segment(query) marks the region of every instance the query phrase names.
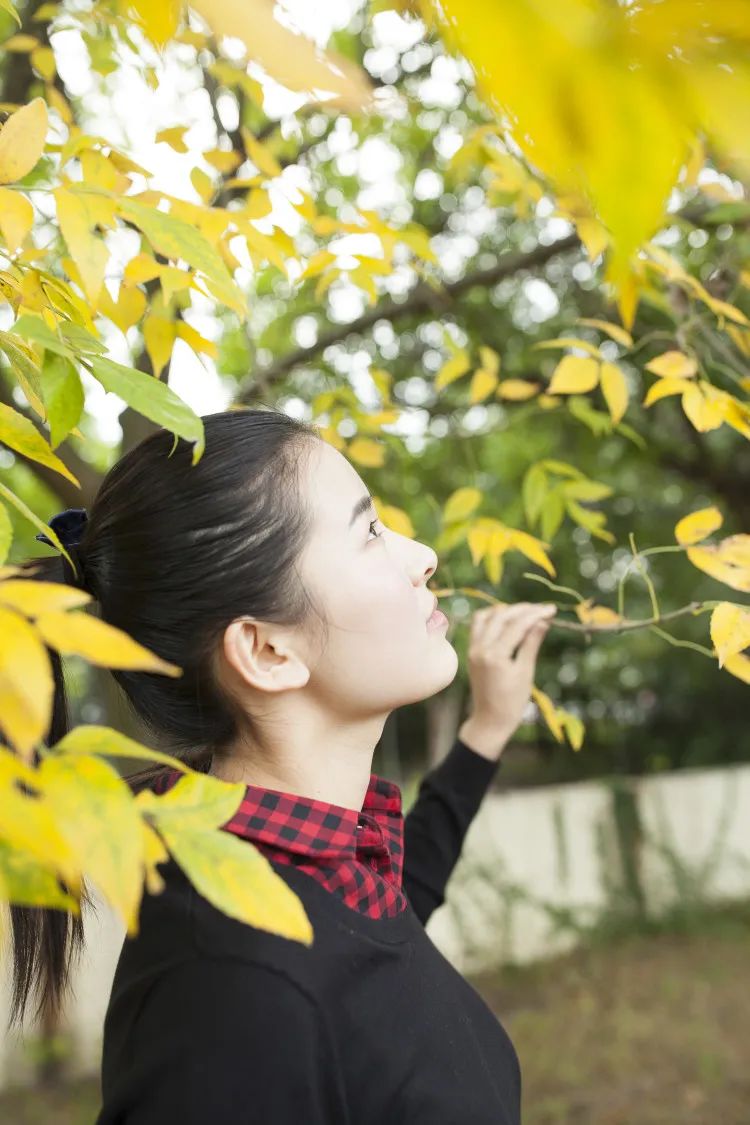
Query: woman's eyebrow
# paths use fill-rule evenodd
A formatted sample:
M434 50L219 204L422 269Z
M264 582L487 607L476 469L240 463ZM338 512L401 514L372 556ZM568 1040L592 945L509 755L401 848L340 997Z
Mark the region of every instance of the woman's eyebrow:
M373 500L370 494L367 494L356 502L352 511L349 523L349 529L352 526L359 516L369 509L373 502Z

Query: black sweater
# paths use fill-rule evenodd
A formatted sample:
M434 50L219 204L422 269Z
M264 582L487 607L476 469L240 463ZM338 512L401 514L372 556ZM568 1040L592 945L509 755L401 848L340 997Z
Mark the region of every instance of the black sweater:
M457 740L447 757L423 778L416 800L404 822L403 888L408 900L406 909L392 917L367 917L294 865L274 863L274 868L300 898L313 928L315 941L309 947L231 919L198 894L172 859L160 868L167 885L160 895L143 895L139 934L123 943L105 1021L102 1067L103 1106L94 1125L413 1125L517 1125L520 1121L520 1071L514 1047L489 1007L433 944L423 925L444 899L445 885L460 854L464 836L498 767Z

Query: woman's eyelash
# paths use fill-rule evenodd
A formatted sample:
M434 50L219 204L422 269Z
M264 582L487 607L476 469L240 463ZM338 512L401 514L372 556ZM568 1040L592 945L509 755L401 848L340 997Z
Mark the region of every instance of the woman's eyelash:
M369 531L377 537L381 537L383 532L378 532L374 530L375 524L379 521L376 519L369 524Z

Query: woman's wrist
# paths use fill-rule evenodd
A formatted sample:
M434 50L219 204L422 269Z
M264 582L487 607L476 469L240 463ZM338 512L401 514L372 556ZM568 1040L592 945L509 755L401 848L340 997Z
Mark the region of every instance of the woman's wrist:
M508 731L494 723L483 720L480 716L470 715L463 722L459 728L458 733L459 739L481 756L493 761L499 760L513 732Z

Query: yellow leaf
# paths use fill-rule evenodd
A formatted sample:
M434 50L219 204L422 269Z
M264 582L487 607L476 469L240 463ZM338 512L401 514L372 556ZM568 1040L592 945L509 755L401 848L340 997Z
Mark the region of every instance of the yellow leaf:
M125 334L130 327L139 322L146 308L147 301L145 293L138 287L121 284L116 302L112 300L106 287L102 288L98 304L98 312L109 319Z
M482 500L482 493L479 489L472 487L463 487L455 491L450 495L443 508L443 521L449 523L464 519L471 515L479 506Z
M495 521L487 520L478 520L469 530L467 536L468 545L471 553L473 566L477 566L483 559L489 548L495 527Z
M32 906L45 906L68 911L76 915L80 914L80 906L75 898L61 889L58 879L58 873L51 863L45 864L34 859L12 846L5 840L0 840L0 899L19 905Z
M723 539L718 545L718 550L722 560L736 566L750 567L750 534L739 533Z
M505 526L499 526L491 534L484 560L486 572L490 581L494 585L498 585L501 579L504 567L503 555L508 548L510 541L510 532Z
M144 319L142 328L146 349L152 365L154 376L159 377L165 365L169 362L176 335L176 327L174 321L152 314Z
M158 833L142 818L140 822L143 836L144 862L144 875L148 893L157 894L163 890L165 885L163 877L157 870L157 865L169 860L169 854Z
M726 317L730 320L745 326L750 325L750 321L738 308L727 302L714 298L706 302L715 314L720 317Z
M137 803L140 810L149 814L156 822L160 831L170 824L174 829L211 830L225 825L237 812L245 792L245 787L241 782L230 783L204 773L191 771L185 774L162 795L157 795L147 789L142 790L137 797Z
M677 394L684 394L686 387L685 380L678 377L660 379L650 387L643 401L644 407L648 407L657 401L665 397Z
M750 645L750 610L728 602L722 602L714 608L710 623L710 635L718 656L720 669L724 664L726 658L739 653Z
M592 604L591 598L576 604L575 611L582 624L606 627L621 623L624 619L615 611L608 607Z
M45 87L45 98L49 107L55 111L66 125L70 125L73 119L70 107L66 99L63 95L52 83L48 83Z
M33 626L22 616L10 609L0 606L0 725L6 737L26 760L30 760L34 747L46 735L50 721L54 687L51 664L46 650Z
M191 287L192 283L192 276L190 272L173 266L167 266L162 269L160 277L160 283L165 303L168 305L175 293Z
M33 226L34 212L31 202L21 193L5 188L0 188L0 229L8 251L12 254L16 252L22 244Z
M160 0L156 3L151 0L122 0L121 6L127 11L129 9L150 40L158 46L163 46L174 36L178 28L183 5L182 0Z
M415 531L412 523L407 513L400 509L383 503L376 497L375 502L376 508L380 516L381 522L390 529L406 537L411 538L415 538Z
M282 174L282 168L277 159L266 146L259 142L247 128L243 126L241 132L246 153L249 158L261 172L270 177L274 177Z
M724 670L735 676L744 682L750 684L750 657L743 654L735 654L726 658L723 665Z
M221 173L225 175L233 171L242 161L242 157L235 150L212 149L204 152L203 156L208 162Z
M28 53L40 44L38 37L23 33L18 33L5 40L2 44L3 50L18 53Z
M197 166L192 169L190 175L190 179L193 186L200 197L206 203L210 202L214 195L216 190L214 182L208 174L201 168Z
M176 335L197 353L203 353L215 359L218 354L218 348L215 342L207 339L200 335L197 330L185 321L181 320L177 325Z
M137 285L159 276L165 267L156 261L152 255L142 252L131 259L127 264L123 272L123 281L128 285Z
M577 318L576 323L600 329L621 345L629 348L633 346L633 337L627 330L620 326L609 322L593 318Z
M688 558L696 567L717 580L735 589L745 592L750 591L750 567L742 566L735 566L721 557L720 550L716 546L688 547L686 554Z
M558 715L566 733L572 749L575 751L579 751L583 743L585 733L583 724L579 716L562 708L558 710Z
M689 378L697 374L698 368L696 360L677 350L670 350L656 357L645 365L645 369L657 375L667 378Z
M470 369L471 365L470 359L468 354L463 348L448 359L435 376L435 389L440 390L462 376Z
M175 126L162 129L155 134L155 143L166 143L175 151L182 154L189 152L188 147L184 140L184 135L188 130L189 126Z
M675 525L674 532L677 542L683 545L687 545L699 542L705 539L723 524L723 516L716 506L710 506L696 511L685 516Z
M81 886L80 868L72 851L58 829L53 810L39 787L38 771L29 766L4 746L0 746L0 806L2 810L2 840L21 853L57 871L78 894ZM30 796L18 788L20 782L31 789Z
M131 790L113 766L95 757L52 755L44 758L38 770L40 786L55 813L56 823L77 859L86 876L90 877L120 915L130 936L137 932L138 911L143 890L144 843L139 814Z
M375 108L370 79L361 68L338 52L320 50L314 42L287 28L275 19L272 6L264 0L195 0L190 6L201 15L217 37L228 35L241 39L245 44L250 58L261 65L276 81L293 91L332 91L335 97L323 99L324 107L346 112L363 112Z
M557 710L553 702L547 694L533 684L531 691L532 696L541 714L557 742L562 742L564 737L562 728Z
M496 392L496 397L502 398L512 401L521 401L532 397L539 392L540 388L538 384L525 380L513 378L508 378L499 382Z
M510 529L510 547L517 549L524 553L527 557L547 571L553 578L556 574L556 570L543 548L548 545L525 532L517 529Z
M135 641L126 633L88 613L48 611L39 615L36 623L40 634L48 645L62 653L78 655L95 664L106 667L132 669L163 673L178 678L182 673L181 668L162 659Z
M565 355L556 368L547 389L549 394L575 394L584 393L595 388L598 382L600 366L594 358Z
M79 271L85 292L91 303L96 306L102 289L106 267L109 259L109 252L102 238L92 233L93 219L89 212L87 201L79 194L58 186L54 191L59 226L72 257Z
M715 397L707 390L711 385L702 380L698 386L689 383L683 392L682 401L683 410L698 432L706 432L720 427L725 420L727 405L725 400L721 396Z
M42 77L48 81L52 80L56 73L56 66L55 55L51 48L45 46L41 46L31 51L30 58L33 67Z
M590 261L594 262L607 248L610 244L611 240L609 233L601 222L595 219L584 216L576 219L575 224L577 233L585 247Z
M313 931L301 901L269 862L251 842L219 829L211 831L183 830L171 824L160 826L160 832L171 854L200 894L225 914L255 927L307 945L312 945Z
M43 151L48 125L47 107L43 99L38 97L12 114L0 131L0 183L13 183L23 178L34 168Z
M61 611L82 606L92 601L92 596L84 590L76 588L66 583L56 583L43 580L15 580L11 579L0 583L0 603L9 607L29 617L35 617L39 614L50 610Z
M0 440L10 448L30 459L53 469L80 488L80 483L68 468L53 452L41 433L31 421L6 404L0 402Z
M382 444L370 439L358 437L349 443L346 452L355 463L368 467L380 467L385 461L385 448Z
M157 762L183 772L191 772L185 763L161 751L154 750L111 728L95 724L79 724L58 741L53 748L55 752L120 757Z
M625 413L628 403L628 387L624 374L619 367L604 360L601 367L600 385L612 419L615 424L619 423Z
M500 369L501 361L500 356L491 348L485 345L482 345L478 348L481 361L481 367L493 375L497 375Z
M482 401L495 390L498 382L498 376L483 368L478 368L474 373L470 382L469 395L469 402L475 404Z
M86 149L79 156L83 178L85 185L100 188L106 192L121 194L127 191L131 182L130 178L117 169L113 162L99 151L92 149Z
M570 347L575 347L585 351L592 357L596 359L601 359L602 355L598 347L583 339L570 337L562 337L549 340L538 342L532 346L536 349L540 349Z

